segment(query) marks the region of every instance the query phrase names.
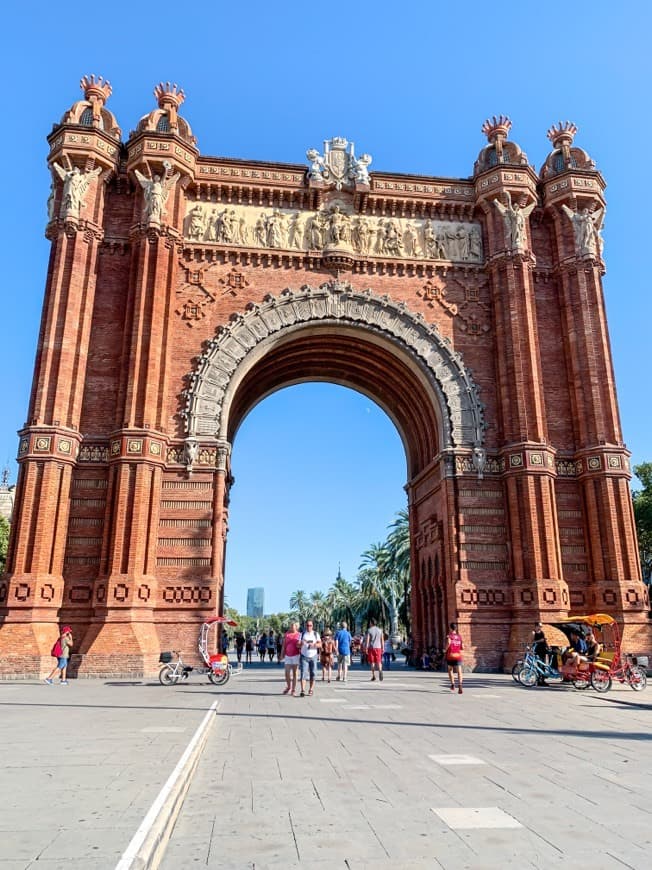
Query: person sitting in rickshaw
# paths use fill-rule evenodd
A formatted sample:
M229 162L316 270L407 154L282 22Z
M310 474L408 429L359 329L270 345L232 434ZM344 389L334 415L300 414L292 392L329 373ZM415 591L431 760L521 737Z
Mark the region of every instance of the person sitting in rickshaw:
M580 656L580 662L595 662L602 650L602 646L596 639L592 629L588 628L585 639L586 647L587 647L586 656Z
M571 642L571 647L566 654L565 665L570 665L579 670L581 663L587 661L587 645L583 637L577 632L573 631L570 636Z

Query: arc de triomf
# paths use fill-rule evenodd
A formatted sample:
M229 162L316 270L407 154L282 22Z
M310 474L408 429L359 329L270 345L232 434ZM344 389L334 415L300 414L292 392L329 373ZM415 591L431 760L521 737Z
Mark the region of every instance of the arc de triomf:
M470 665L482 670L504 667L529 636L533 622L584 611L607 611L624 622L626 648L649 648L648 595L641 579L629 485L629 458L621 434L602 290L604 179L586 152L574 144L575 125L561 122L548 131L552 151L538 174L509 135L512 122L501 116L484 122L485 144L468 178L456 179L370 171L371 157L340 137L308 150L306 163L285 164L201 156L189 124L179 113L185 94L172 84L156 86L157 105L125 140L107 104L111 85L93 76L81 79L83 94L48 136L52 177L47 229L51 252L28 421L19 435L17 498L6 573L0 582L0 670L12 674L44 674L57 625L69 622L77 640L73 666L80 675L152 673L161 649L195 650L200 622L221 609L233 441L242 420L258 401L284 385L320 380L349 386L373 398L394 421L406 450L411 538L413 635L417 649L441 644L447 621L458 618Z

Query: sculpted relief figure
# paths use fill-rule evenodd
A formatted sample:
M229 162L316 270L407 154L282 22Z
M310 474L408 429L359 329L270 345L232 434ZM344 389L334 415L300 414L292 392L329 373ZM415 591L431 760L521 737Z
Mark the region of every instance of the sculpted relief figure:
M403 242L407 256L412 257L418 257L418 236L416 231L411 222L408 222L403 235Z
M66 170L55 161L52 166L63 182L63 192L60 213L61 218L68 216L78 217L81 208L85 205L83 198L92 180L100 175L102 169L99 167L89 172L82 173L78 167L74 167L70 170Z
M363 254L368 254L370 249L370 245L372 233L368 220L363 217L359 217L355 223L352 234L352 239L355 250Z
M266 217L264 213L257 219L254 228L254 243L261 247L266 247L267 243L267 236Z
M525 208L521 207L519 203L513 203L509 191L506 191L507 207L497 199L493 201L503 218L509 250L515 252L525 251L527 243L527 219L534 208L536 203L531 204Z
M171 190L181 174L176 173L172 176L164 179L156 173L151 180L136 169L135 174L144 192L143 220L148 224L160 224L165 212L165 206Z
M54 180L51 181L49 195L47 201L47 212L48 222L53 220L55 215L54 205L55 199L55 187Z
M267 217L266 224L266 236L267 246L271 248L280 248L285 246L286 227L285 226L285 216L276 208L271 215Z
M469 258L473 260L480 261L482 260L482 237L480 229L477 225L472 225L469 230L468 246Z
M317 213L310 218L307 225L308 239L308 243L310 250L321 250L324 246L325 237L324 233L326 228L323 222L321 215Z
M308 172L308 177L312 180L322 181L325 167L324 161L319 152L315 149L311 148L305 153L310 163L310 168Z
M192 240L199 241L203 239L206 229L204 212L202 208L199 204L196 204L190 212L188 218L188 235Z
M366 255L482 263L482 234L478 224L442 220L384 217L350 214L342 202L334 202L317 212L276 208L257 211L252 206L238 205L225 207L208 202L190 202L184 223L184 235L189 241L260 248L321 251L328 246L347 246L362 256Z
M351 242L350 221L349 216L343 213L338 205L334 205L332 208L328 217L328 242L333 245L346 244Z
M298 212L293 219L290 228L290 233L291 243L293 247L299 250L303 250L304 230L304 226L300 215Z
M370 180L368 168L372 161L370 154L363 154L356 158L352 158L350 174L356 184L370 185Z
M599 209L592 213L585 207L577 212L572 211L567 205L562 204L561 208L571 221L573 226L576 255L582 257L588 256L595 257L602 254L603 242L600 232L604 215L604 208Z

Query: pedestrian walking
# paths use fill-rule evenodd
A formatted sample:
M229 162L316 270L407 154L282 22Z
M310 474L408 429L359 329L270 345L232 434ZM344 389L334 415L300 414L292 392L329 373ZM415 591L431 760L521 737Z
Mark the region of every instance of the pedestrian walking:
M365 638L365 645L367 661L369 662L372 674L371 681L376 681L376 670L378 673L379 680L383 681L382 659L384 636L383 632L376 624L375 619L371 619Z
M58 640L54 645L51 653L53 657L57 658L57 663L45 680L46 684L53 684L53 677L59 671L59 683L62 685L67 685L67 668L71 649L73 645L73 638L70 626L64 626Z
M252 657L254 646L254 641L250 633L246 636L245 647L245 663L252 664Z
M340 628L336 633L334 637L338 668L336 680L346 682L348 670L351 662L352 636L348 629L346 621L340 622Z
M267 635L264 631L260 636L258 640L257 648L258 648L259 659L264 663L267 649Z
M326 680L330 684L332 675L333 657L335 646L331 629L326 628L324 632L320 653L320 660L322 671L322 681Z
M458 686L458 693L462 694L463 690L462 686L463 682L462 665L463 661L463 642L461 637L458 632L458 628L457 623L451 621L449 633L446 638L445 658L446 659L451 692L455 690L454 676L457 672Z
M391 639L387 637L384 642L383 655L382 657L384 669L389 670L391 667L391 662L393 654L393 647Z
M283 638L281 652L279 657L284 663L286 687L282 694L289 694L294 696L296 693L297 673L300 660L301 648L301 635L299 631L299 626L297 622L293 622Z
M273 630L270 629L267 638L267 648L268 658L271 663L276 652L276 639Z
M245 640L244 636L242 632L238 632L235 637L235 642L237 662L240 664L242 661L242 654L245 647Z
M313 695L316 667L319 650L321 646L321 641L319 633L313 630L313 622L309 619L306 623L306 629L301 636L300 667L300 683L301 689L300 696L305 697L306 680L309 682L309 695Z

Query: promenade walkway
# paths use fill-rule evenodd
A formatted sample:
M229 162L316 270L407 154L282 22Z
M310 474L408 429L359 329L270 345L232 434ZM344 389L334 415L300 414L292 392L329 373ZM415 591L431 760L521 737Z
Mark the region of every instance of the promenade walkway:
M0 683L3 812L0 816L0 870L113 870L117 867L184 750L217 699L219 706L161 864L163 870L206 867L224 870L276 870L453 868L479 870L581 866L648 870L652 853L652 689L638 694L618 685L607 696L565 687L526 690L504 675L467 675L464 695L449 692L445 674L427 674L394 667L382 683L370 683L368 671L355 669L347 685L318 683L314 697L283 697L281 670L275 665L251 667L221 690L200 679L171 689L147 682L76 680L66 687L24 682Z

